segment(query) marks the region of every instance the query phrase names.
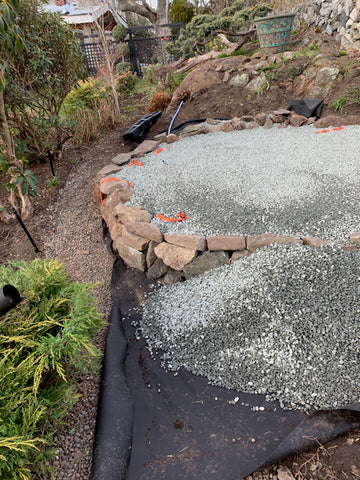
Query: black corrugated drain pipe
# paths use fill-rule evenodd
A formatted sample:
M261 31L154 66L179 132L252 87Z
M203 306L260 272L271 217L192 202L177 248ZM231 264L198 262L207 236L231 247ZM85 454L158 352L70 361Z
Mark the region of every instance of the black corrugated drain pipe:
M20 295L17 289L13 285L7 284L1 288L0 293L0 317L15 307L23 300Z

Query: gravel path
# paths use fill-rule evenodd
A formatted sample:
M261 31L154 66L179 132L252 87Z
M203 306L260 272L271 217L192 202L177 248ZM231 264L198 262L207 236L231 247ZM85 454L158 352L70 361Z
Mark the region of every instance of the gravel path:
M150 154L143 157L144 167L132 166L121 171L121 177L130 181L135 187L132 204L142 206L155 215L159 213L173 217L180 211L189 216L187 222L173 223L158 222L162 230L171 233L198 233L207 235L226 234L257 234L266 232L299 236L318 236L345 243L350 232L360 230L360 224L357 212L360 199L360 167L358 159L358 139L360 132L360 126L348 126L342 131L331 130L327 133L316 134L316 128L308 127L266 130L262 128L228 133L223 132L186 138L170 145L158 155Z
M46 257L58 257L65 265L67 271L72 279L82 282L101 282L94 292L98 300L98 308L106 321L109 317L111 306L111 289L110 285L113 259L107 251L103 238L102 221L93 201L92 183L97 172L105 165L109 163L112 153L107 154L106 149L101 152L101 147L91 145L80 162L72 171L52 211L52 234L45 239ZM78 386L78 392L82 396L65 418L66 423L55 439L57 455L52 464L56 467L56 480L74 479L89 480L91 471L93 439L96 419L100 377L100 371L94 376L89 374L80 379ZM105 342L107 329L103 328L98 334L95 341L96 346L103 351Z

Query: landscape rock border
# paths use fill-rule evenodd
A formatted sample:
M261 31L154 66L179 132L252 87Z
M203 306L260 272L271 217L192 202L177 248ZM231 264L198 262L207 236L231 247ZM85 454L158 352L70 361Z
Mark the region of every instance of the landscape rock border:
M279 128L298 127L315 123L315 118L307 118L282 108L269 114L261 113L254 116L248 116L226 120L208 119L204 122L186 126L179 135L161 133L152 140L145 140L134 150L126 154L117 155L111 163L98 172L94 185L94 199L109 230L114 249L127 266L145 272L148 278L161 281L166 284L170 284L199 275L207 271L225 264L231 264L261 248L273 244L297 243L317 247L332 244L329 240L314 236L297 237L268 233L253 235L228 235L210 236L186 234L162 234L158 226L152 223L153 214L137 206L126 206L132 195L132 185L116 176L122 165L156 150L162 142L172 143L182 138L202 134L258 128L272 128L275 123ZM357 251L360 244L360 231L349 233L349 244L342 247L345 251Z

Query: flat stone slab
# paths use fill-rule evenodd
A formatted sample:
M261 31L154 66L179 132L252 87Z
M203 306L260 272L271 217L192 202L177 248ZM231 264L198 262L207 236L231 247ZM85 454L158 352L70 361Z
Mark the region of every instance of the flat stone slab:
M289 243L300 243L302 242L293 237L289 236L272 234L266 233L267 234L252 235L247 238L247 250L251 253L259 248L276 243L282 244Z
M130 207L122 205L118 205L114 210L114 213L119 222L125 225L126 224L136 222L144 222L148 223L152 220L152 215L148 211L144 210L139 207L135 206L136 207Z
M129 162L132 157L132 156L131 152L127 153L121 153L112 158L111 162L117 165L122 165L128 162Z
M303 244L306 245L317 247L326 246L324 245L329 245L331 242L325 239L320 238L318 237L314 237L308 236L306 237L302 237Z
M195 257L197 253L195 249L189 249L182 247L162 242L154 249L155 253L157 257L162 259L165 264L175 270L179 271L183 270L185 266L191 262Z
M359 245L360 245L360 231L352 233L350 235L350 241Z
M165 234L164 237L165 241L171 244L199 251L205 251L207 244L205 236L198 235L184 234Z
M229 263L229 255L226 251L222 251L210 252L208 251L197 257L189 264L184 268L184 274L186 279L192 278L192 277L203 274L205 272Z
M117 165L113 164L108 164L110 165L107 165L100 170L97 175L99 177L104 177L109 175L114 174L119 172L121 168Z
M208 250L213 251L239 250L245 250L245 238L242 236L211 236L207 238Z
M159 141L150 140L146 140L136 147L131 153L131 158L140 157L141 157L152 151L154 151L160 143Z
M138 221L140 222L135 222L126 224L127 231L131 233L152 241L159 243L163 241L163 236L158 226L154 224L148 223L142 221Z

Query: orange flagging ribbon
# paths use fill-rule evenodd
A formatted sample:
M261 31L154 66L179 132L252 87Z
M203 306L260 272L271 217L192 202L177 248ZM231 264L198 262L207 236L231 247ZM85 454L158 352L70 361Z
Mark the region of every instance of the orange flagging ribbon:
M321 131L317 131L315 132L316 134L323 133L327 133L331 131L328 129L324 129ZM342 126L338 126L340 127L335 127L331 129L334 131L339 131L344 129L344 127Z
M183 212L181 212L177 214L175 218L173 217L167 217L161 214L158 214L157 217L158 218L164 221L171 222L178 222L183 221L188 219L188 215L187 217Z
M137 158L136 160L135 158L135 160L131 162L128 166L129 167L133 166L131 165L144 166L144 163L140 163Z
M154 156L158 155L162 151L166 149L168 149L168 147L163 147L165 148L158 148L155 153Z
M134 188L134 187L129 181L117 178L118 177L111 177L106 179L101 182L100 181L100 186L101 185L107 182L112 181L119 181L124 182L128 184L130 188ZM103 195L101 191L100 194L101 205L103 205Z
M134 188L134 186L129 181L121 179L114 177L112 177L104 180L100 183L101 185L107 182L112 181L119 181L124 182L128 184L130 188Z

